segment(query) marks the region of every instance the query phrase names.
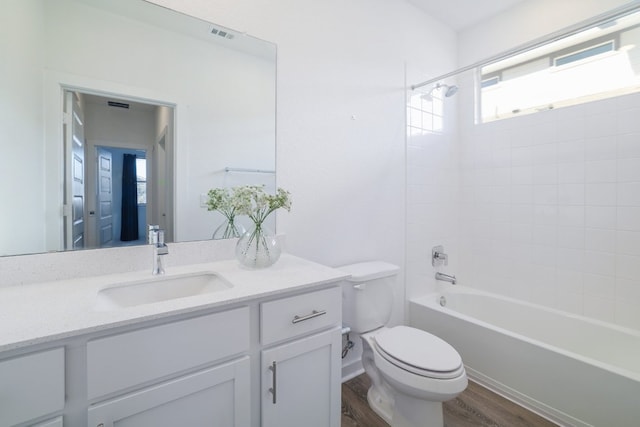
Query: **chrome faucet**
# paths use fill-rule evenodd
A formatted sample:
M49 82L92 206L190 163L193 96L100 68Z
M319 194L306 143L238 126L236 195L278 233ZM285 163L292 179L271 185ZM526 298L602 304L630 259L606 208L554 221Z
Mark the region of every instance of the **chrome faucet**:
M168 247L164 241L164 230L159 229L159 227L155 225L149 225L149 242L153 247L154 251L153 256L153 266L152 275L161 275L165 273L163 266L162 257L163 256L168 254Z
M444 265L448 265L448 255L444 253L444 249L443 246L439 245L432 248L432 266L436 267L437 266L444 264Z
M457 280L455 276L456 275L450 275L438 272L436 272L435 275L436 280L440 280L444 281L449 282L453 285L455 285Z

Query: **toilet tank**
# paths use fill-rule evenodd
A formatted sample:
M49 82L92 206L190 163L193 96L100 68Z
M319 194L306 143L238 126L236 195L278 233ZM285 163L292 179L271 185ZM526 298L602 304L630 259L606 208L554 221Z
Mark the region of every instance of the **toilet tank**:
M343 320L345 325L350 327L353 332L360 334L385 326L389 321L393 305L393 289L399 269L396 265L381 261L372 261L347 265L337 268L352 276L343 283Z

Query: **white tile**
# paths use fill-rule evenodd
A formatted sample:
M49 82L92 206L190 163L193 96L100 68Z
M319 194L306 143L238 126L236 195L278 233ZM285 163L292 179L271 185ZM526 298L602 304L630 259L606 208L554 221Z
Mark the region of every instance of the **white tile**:
M618 135L617 150L617 155L619 159L640 158L640 133L634 134Z
M558 185L558 205L585 205L585 184L580 184L564 183Z
M585 195L585 204L593 206L614 206L616 203L616 183L593 183L591 184L586 184Z
M617 277L622 278L633 279L637 280L640 276L640 256L622 255L617 255L616 260L616 271Z
M531 185L533 182L533 166L515 166L511 168L511 185Z
M558 183L585 183L585 164L581 162L574 162L572 163L562 163L558 165Z
M511 204L533 204L533 185L511 185Z
M626 278L616 277L616 297L621 299L625 299L640 300L640 278L628 279ZM637 311L640 312L640 310Z
M577 271L563 268L558 266L556 273L556 280L557 286L559 291L567 293L582 294L583 290L584 279L584 275L581 271Z
M558 207L554 205L534 205L534 224L553 225L557 225L558 221Z
M609 160L587 161L585 164L585 182L590 183L611 183L617 181L617 160Z
M545 144L543 145L538 145L533 147L531 153L532 165L542 165L557 162L557 144Z
M533 185L534 197L534 204L554 205L558 203L558 185Z
M552 246L557 246L558 232L557 226L553 225L549 225L535 224L533 227L533 240L532 240L535 245Z
M586 273L584 276L584 286L583 288L585 293L594 296L612 298L615 294L615 285L616 281L614 276L608 276Z
M584 269L585 273L590 273L605 276L615 277L616 271L616 257L614 253L610 252L600 252L585 250L584 255Z
M615 303L613 299L609 298L605 298L584 294L584 316L590 317L607 322L615 322Z
M619 254L624 254L631 255L640 256L640 232L628 231L617 231L616 240L616 252Z
M555 307L557 309L563 311L580 315L582 315L583 311L583 294L581 293L565 292L559 289L556 296Z
M586 136L596 138L616 135L618 133L617 126L617 114L614 112L604 112L591 116L587 115L585 123L585 132Z
M511 204L510 209L511 214L510 217L511 222L515 223L526 224L531 224L533 221L533 214L534 210L533 205L529 204Z
M501 149L496 149L492 151L492 167L505 167L510 166L511 162L511 148L499 148Z
M582 272L584 268L584 250L580 249L564 248L559 247L557 251L558 260L557 261L557 265L558 269L563 269L575 271Z
M557 163L568 163L583 162L585 158L585 141L581 139L572 141L562 142L557 144Z
M623 109L618 112L618 133L623 134L631 134L640 132L640 120L637 118L640 117L640 108L626 108L628 109Z
M559 226L558 229L558 247L581 249L585 247L585 230L583 227Z
M608 160L613 160L617 158L616 151L616 146L617 138L614 136L606 136L608 137L592 138L587 138L585 141L585 160L589 161Z
M511 166L528 166L532 164L532 147L514 147L511 151Z
M586 211L584 206L572 206L560 205L558 208L558 226L565 226L584 227L586 218Z
M640 181L640 158L621 158L618 160L617 171L617 179L619 182L636 181ZM640 148L640 140L635 142Z
M510 167L503 167L499 168L492 169L492 185L507 185L511 184L511 172L512 172Z
M622 182L617 184L617 202L618 206L640 206L640 182Z
M616 228L617 214L619 214L616 207L608 206L585 206L585 224L587 227L598 228L607 228L614 229ZM640 220L638 225L640 226Z
M565 118L558 117L556 129L556 136L559 141L567 141L579 139L583 138L585 136L584 127L584 117L575 115L577 116L564 119Z
M533 168L533 184L558 184L558 168L557 164L551 164L549 165L538 165Z
M585 249L592 251L610 252L611 253L615 252L616 244L616 232L612 229L585 228Z
M625 327L634 328L632 329L640 330L640 310L638 310L639 300L618 299L620 300L616 300L615 311L615 323Z
M618 230L636 231L640 231L640 207L617 207L617 226Z
M531 244L533 237L533 226L530 224L511 224L511 241L515 243L524 244Z

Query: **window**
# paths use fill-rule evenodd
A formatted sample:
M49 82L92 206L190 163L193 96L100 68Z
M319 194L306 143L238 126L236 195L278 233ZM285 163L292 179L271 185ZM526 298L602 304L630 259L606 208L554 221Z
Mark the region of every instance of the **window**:
M589 28L522 53L482 67L478 87L480 103L481 121L487 122L595 100L640 91L640 11L615 19L596 27Z
M418 91L410 94L409 103L407 112L408 118L408 131L410 136L432 133L440 133L443 129L443 88L439 88L425 93Z
M147 197L146 193L147 187L147 182L146 159L144 158L136 158L136 169L137 191L137 201L138 205L145 205L147 202Z

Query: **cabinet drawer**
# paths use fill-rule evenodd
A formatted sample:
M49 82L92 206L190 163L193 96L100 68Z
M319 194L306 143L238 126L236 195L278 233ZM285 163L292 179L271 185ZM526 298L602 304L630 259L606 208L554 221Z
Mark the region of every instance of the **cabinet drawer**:
M342 299L340 287L335 287L327 289L281 299L261 304L260 314L261 318L261 343L265 345L301 335L314 331L336 325L340 325L341 321Z
M15 358L0 362L0 426L7 426L17 424L63 410L64 406L65 392L64 378L65 374L64 365L64 348L51 350Z
M87 345L88 398L93 399L120 390L154 380L246 351L249 347L249 311L248 306L236 309L166 324L90 341Z

